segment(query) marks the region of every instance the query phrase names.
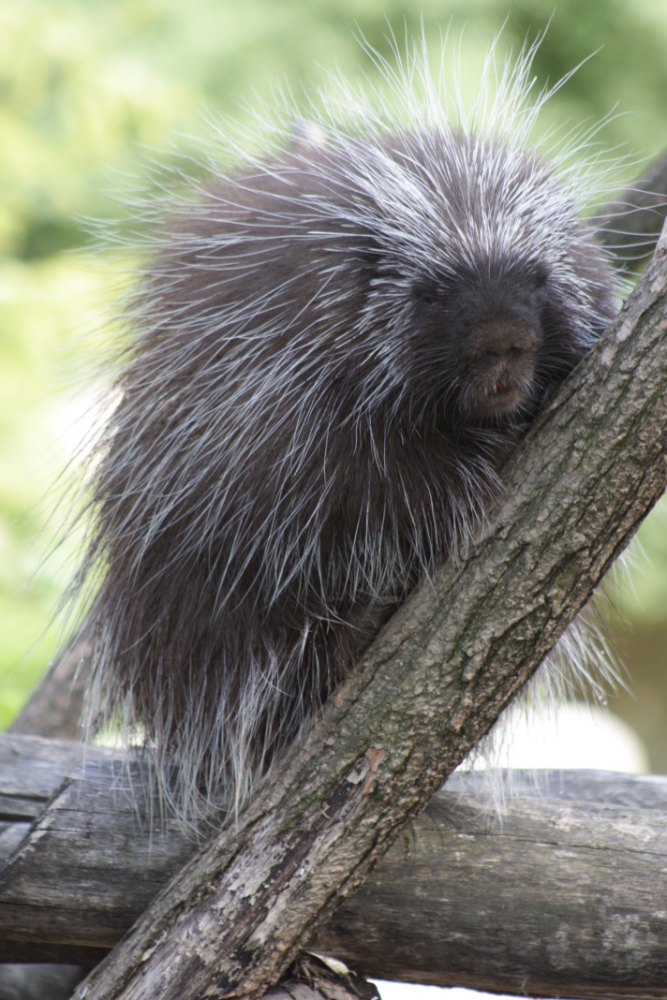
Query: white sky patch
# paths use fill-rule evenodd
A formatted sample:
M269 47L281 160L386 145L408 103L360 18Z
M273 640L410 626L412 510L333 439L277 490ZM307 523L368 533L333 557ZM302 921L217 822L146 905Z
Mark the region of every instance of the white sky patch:
M442 988L435 986L428 986L376 980L376 985L383 1000L515 1000L507 995L486 993L462 988Z
M603 707L572 702L531 711L519 706L510 714L503 743L493 766L512 768L595 769L629 773L648 773L650 769L647 752L640 738L628 724Z

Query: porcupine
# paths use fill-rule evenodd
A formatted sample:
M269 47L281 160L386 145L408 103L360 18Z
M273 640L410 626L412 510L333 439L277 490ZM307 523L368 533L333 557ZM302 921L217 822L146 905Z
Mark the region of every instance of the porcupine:
M617 284L610 263L580 213L589 192L586 165L568 166L567 149L549 164L528 140L547 93L532 96L530 69L536 47L524 47L513 64L506 64L487 114L482 111L494 56L489 57L476 108L452 115L419 47L396 72L383 67L397 99L395 107L347 90L337 104L328 97L295 140L286 124L264 133L265 154L237 152L233 168L211 167L149 225L147 262L124 315L133 335L118 364L115 406L92 457L88 497L93 516L89 545L73 592L102 577L82 631L94 647L88 727L113 717L142 728L166 793L186 823L215 806L237 808L280 751L353 668L356 658L420 577L472 535L500 488L499 470L546 400L596 340L616 310Z

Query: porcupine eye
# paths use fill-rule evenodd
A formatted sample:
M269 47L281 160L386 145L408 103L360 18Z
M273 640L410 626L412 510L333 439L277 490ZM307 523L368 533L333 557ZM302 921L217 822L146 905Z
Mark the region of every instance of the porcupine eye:
M440 304L441 297L437 289L431 285L418 286L414 291L414 297L417 303L430 312L434 311Z

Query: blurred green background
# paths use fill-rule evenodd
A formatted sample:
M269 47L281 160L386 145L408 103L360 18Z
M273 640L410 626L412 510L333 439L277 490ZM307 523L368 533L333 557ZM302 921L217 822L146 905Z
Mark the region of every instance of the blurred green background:
M204 111L244 119L260 98L271 104L273 87L287 83L293 92L325 82L327 71L337 69L350 78L377 73L355 38L359 32L377 49L388 55L387 23L401 36L418 33L422 15L427 39L436 49L440 33L451 22L454 37L463 29L463 73L474 79L485 50L509 13L499 49L516 48L553 19L534 65L539 82L554 81L598 49L545 111L548 120L575 124L617 114L601 133L605 144L641 163L667 148L667 4L649 0L560 0L554 12L553 0L439 2L382 0L322 0L310 3L279 0L0 0L0 623L0 727L8 726L47 664L58 638L49 622L70 570L74 546L46 559L54 538L48 526L55 495L48 488L66 465L86 424L87 381L103 313L112 307L119 260L112 253L82 254L88 241L86 217L124 222L123 191L145 172L146 157L167 157L174 134L205 135ZM647 744L653 769L667 772L667 508L663 504L640 531L643 551L629 571L630 586L612 589L619 616L608 615L612 641L628 665L634 697L622 693L610 706L633 725ZM627 167L618 174L619 187L632 174Z

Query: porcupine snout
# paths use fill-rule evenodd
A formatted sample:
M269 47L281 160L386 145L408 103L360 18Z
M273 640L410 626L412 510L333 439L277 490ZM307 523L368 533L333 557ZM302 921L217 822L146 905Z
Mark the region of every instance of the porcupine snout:
M514 410L525 402L530 393L541 339L538 327L523 319L503 318L481 323L475 332L474 343L474 373L476 409L480 415L498 414Z

